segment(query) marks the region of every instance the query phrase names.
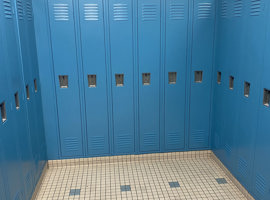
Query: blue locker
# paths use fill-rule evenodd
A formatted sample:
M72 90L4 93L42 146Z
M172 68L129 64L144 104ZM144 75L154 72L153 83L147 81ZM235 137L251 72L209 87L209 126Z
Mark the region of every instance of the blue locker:
M189 144L189 148L196 149L209 148L210 122L211 98L212 65L213 55L213 42L214 38L215 16L215 0L194 0L193 21L192 61L191 80L190 103L190 123ZM198 73L198 78L194 75ZM199 80L195 81L196 77Z
M74 21L73 0L49 0L49 11L53 57L56 87L58 114L58 119L60 136L61 154L64 157L83 156L82 138L81 115L78 79L77 62Z
M140 143L140 152L154 152L160 150L160 136L159 123L160 125L159 116L160 112L159 107L160 68L160 58L161 54L160 50L161 38L160 31L161 27L160 25L161 21L160 16L160 0L138 0L138 54L139 76L139 121Z
M85 0L79 1L80 19L80 23L82 47L82 55L84 78L84 86L86 110L87 132L87 144L88 154L93 156L100 155L106 155L110 153L109 138L108 115L108 108L107 83L106 70L107 72L106 63L105 45L104 20L104 16L103 12L104 4L102 0ZM88 76L92 76L93 80L92 81L88 80Z
M114 154L130 154L135 152L134 136L134 90L133 92L134 84L133 43L133 19L132 0L113 0L109 2L109 17L110 39L111 72L112 86L113 115L114 137Z
M165 127L165 147L166 151L180 150L185 148L185 128L186 88L187 50L188 23L189 5L188 0L166 0L166 23L165 56ZM172 80L175 78L177 80Z

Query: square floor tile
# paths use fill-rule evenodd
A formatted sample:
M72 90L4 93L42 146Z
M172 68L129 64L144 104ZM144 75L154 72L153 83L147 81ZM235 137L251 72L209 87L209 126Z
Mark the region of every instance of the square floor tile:
M218 184L226 184L227 182L225 178L217 178L216 180Z
M180 186L179 182L169 182L170 187L173 188L180 187Z
M121 185L120 188L121 188L121 192L127 191L131 191L131 189L130 185Z
M71 189L69 195L70 196L80 195L80 189Z

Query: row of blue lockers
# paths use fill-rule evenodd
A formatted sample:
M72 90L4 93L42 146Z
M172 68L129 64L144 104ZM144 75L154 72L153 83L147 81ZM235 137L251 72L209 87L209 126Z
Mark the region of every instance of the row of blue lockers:
M43 92L45 125L47 129L48 153L49 159L77 157L175 151L191 149L208 149L210 133L211 88L215 15L215 0L196 0L192 1L184 0L110 0L50 0L44 2L42 10L40 2L36 7L39 14L35 16L39 56L40 60L41 81ZM38 25L42 23L47 23L48 34L41 33L45 28Z
M1 50L0 57L0 134L0 199L6 199L19 200L30 199L41 174L46 161L46 147L43 122L41 95L39 80L38 64L36 50L34 26L32 11L32 4L31 0L6 0L0 2L0 46Z
M269 32L270 28L269 18L270 16L270 2L263 0L245 0L239 1L223 0L218 2L217 35L216 40L214 86L213 117L212 147L215 153L231 172L250 193L255 199L262 200L266 200L270 199L270 164L269 160L270 144L269 124L270 116L270 92L269 65L270 61L269 56L270 50L269 46L270 36Z

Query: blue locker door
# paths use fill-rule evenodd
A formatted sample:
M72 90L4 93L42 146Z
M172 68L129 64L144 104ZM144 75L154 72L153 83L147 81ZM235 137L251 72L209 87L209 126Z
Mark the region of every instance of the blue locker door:
M79 92L78 77L77 65L76 48L73 12L73 0L49 0L49 9L52 47L54 63L55 80L56 86L58 112L60 135L61 155L65 157L76 156L82 156L82 139L81 116ZM62 86L60 86L60 80Z
M213 56L213 42L214 38L215 16L215 7L214 0L194 0L193 21L193 35L192 58L191 83L190 111L190 125L189 148L195 149L198 148L209 148L210 119L211 99L212 64ZM198 82L195 82L195 76L196 70L198 73L202 72L202 79L200 82L200 76L197 78Z
M184 149L185 137L185 105L186 71L187 42L188 20L188 16L189 4L188 0L166 0L166 48L165 57L165 147L167 151ZM176 76L176 80L174 80L173 76Z
M112 78L113 98L113 103L114 147L114 153L119 154L127 154L134 153L134 109L133 86L134 82L133 67L133 40L132 17L132 0L109 0L110 35L111 57ZM123 78L123 84L119 83L116 83L116 75L124 75L120 77Z
M104 19L103 9L104 5L102 0L80 0L79 2L82 49L82 54L84 77L84 86L86 109L87 131L88 153L90 155L105 155L110 153L109 142L108 116L107 86L105 52ZM88 82L88 76L92 74L95 80L90 85Z
M161 21L160 18L160 0L138 0L138 42L139 84L139 120L140 142L140 152L151 152L160 150L160 142L159 117L160 113L159 108L159 88L160 82L159 78L160 74L160 39L161 41L160 31L161 27L160 26ZM143 75L145 76L144 79L145 84L143 84Z

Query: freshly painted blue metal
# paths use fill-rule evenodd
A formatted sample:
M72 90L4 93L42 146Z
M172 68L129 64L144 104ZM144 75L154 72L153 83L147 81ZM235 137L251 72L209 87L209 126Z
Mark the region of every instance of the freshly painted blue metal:
M77 62L76 45L75 38L73 0L66 1L62 0L61 1L49 0L49 9L51 33L52 47L54 65L55 79L55 88L57 96L58 119L60 136L61 154L63 157L83 156L82 138L81 115L78 79ZM60 76L68 76L68 87L60 88Z
M160 143L159 138L160 138L159 121L159 88L160 49L160 0L138 0L138 51L139 83L139 122L140 144L140 152L152 152L159 151L160 147ZM150 73L150 83L143 86L143 73Z
M187 52L188 44L187 46L188 22L189 4L188 0L171 0L166 2L166 23L165 58L165 74L164 72L165 80L165 147L166 151L181 150L185 149L185 127L186 95L186 86ZM169 83L169 72L176 72L176 83Z
M135 134L134 129L134 82L133 45L133 29L132 24L133 20L132 11L132 0L118 1L120 0L109 1L109 18L110 40L110 59L112 86L113 117L114 135L113 145L115 154L134 154L135 150L134 135ZM123 85L116 85L116 74L123 74Z
M193 24L192 59L192 68L191 77L190 100L190 121L189 144L189 148L194 149L198 149L209 148L210 127L210 123L211 93L212 73L212 69L213 46L214 39L215 21L215 0L195 0L193 8ZM196 71L202 71L202 82L194 82L195 77L194 76Z

